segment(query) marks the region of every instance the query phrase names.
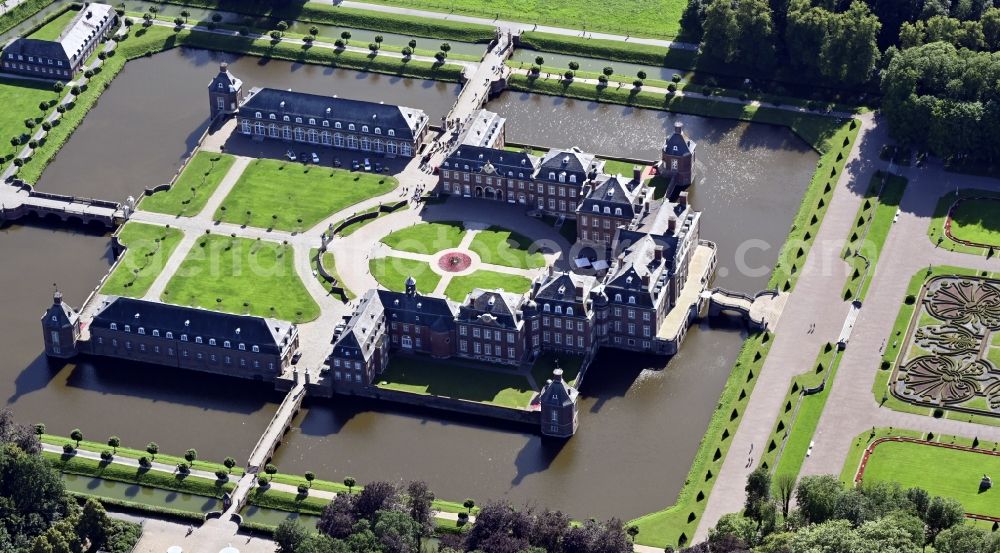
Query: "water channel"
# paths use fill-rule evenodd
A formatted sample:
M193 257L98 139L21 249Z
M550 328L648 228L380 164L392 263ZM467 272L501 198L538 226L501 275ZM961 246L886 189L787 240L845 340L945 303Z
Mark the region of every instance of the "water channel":
M547 442L526 429L343 398L307 404L274 462L285 472L311 471L336 481L350 474L359 481L425 479L442 499L507 497L510 501L562 509L577 517L633 517L673 503L743 338L738 326L692 328L680 354L671 359L604 353L595 362L582 392L580 434L565 444ZM43 356L37 318L51 300L52 283L57 281L71 303L80 304L110 264L107 237L28 226L11 226L0 231L0 243L6 256L0 282L6 292L0 346L6 355L0 376L0 394L24 422L46 421L51 432L65 433L77 427L93 440L116 434L133 447L157 440L162 452L196 448L203 459L244 458L275 410L278 397L266 387L188 373L102 361L50 367ZM248 86L268 85L411 105L439 118L455 99L457 85L423 82L273 61L261 65L258 61L184 48L129 63L42 177L39 189L117 199L168 179L206 123L207 101L204 88L223 59ZM720 284L745 291L761 289L818 157L786 129L678 115L696 142L703 180L691 190L692 202L705 213L702 236L720 244ZM675 115L508 92L489 106L508 118L508 140L563 147L576 145L596 153L653 159ZM750 238L772 245L769 251L752 250L745 263L761 274L741 274L734 252Z

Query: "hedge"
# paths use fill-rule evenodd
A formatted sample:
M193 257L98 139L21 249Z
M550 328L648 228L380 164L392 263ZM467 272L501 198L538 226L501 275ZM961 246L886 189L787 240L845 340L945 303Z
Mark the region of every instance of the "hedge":
M75 456L68 456L44 451L45 456L56 470L66 473L158 488L197 495L221 498L224 493L235 489L235 484L230 482L223 483L195 476L181 478L177 475L156 470L141 470L135 467L113 463L105 464L99 461Z
M204 514L181 510L154 506L142 503L130 501L73 491L67 491L67 493L74 497L87 499L91 498L96 500L106 507L113 507L117 510L122 510L142 514L154 514L185 521L204 521Z

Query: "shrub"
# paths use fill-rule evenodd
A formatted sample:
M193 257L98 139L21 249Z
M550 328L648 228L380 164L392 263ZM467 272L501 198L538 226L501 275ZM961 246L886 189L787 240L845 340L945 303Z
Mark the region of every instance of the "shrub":
M413 51L409 46L403 48L401 52L404 57L409 57L412 55Z
M214 474L219 481L223 481L224 482L228 480L228 473L224 470L217 470Z
M677 90L677 85L672 82L668 84L667 89L670 93L675 93Z
M213 13L211 17L211 21L215 23L218 23L222 21L222 15L218 13Z
M288 23L284 21L280 21L276 24L275 28L279 31L283 32L288 30Z
M259 476L257 480L258 487L265 488L269 485L269 479L265 476Z
M297 491L299 495L307 495L308 493L309 488L304 484L299 484L297 487Z
M579 69L579 63L575 61L569 61L568 66L571 71L575 71Z
M282 34L280 31L274 30L269 33L269 37L270 36L272 40L278 41L282 38Z
M671 80L674 83L679 83L681 80L681 75L676 73L672 75Z
M64 82L58 81L53 84L53 88L55 92L60 92L64 90L65 86Z
M69 443L65 443L67 444L64 444L63 449L64 454L71 455L75 452L75 449L73 445ZM19 160L14 160L17 161Z
M564 74L564 76L565 80L569 81L573 80L574 76L574 75L573 71L569 70L567 70Z
M182 26L184 23L184 19L181 17L176 17L173 21L176 27L177 26Z
M106 462L110 462L113 460L113 456L112 452L108 450L105 450L101 452L100 457L102 461Z
M641 88L643 85L643 80L639 79L635 79L633 82L633 86L636 88Z

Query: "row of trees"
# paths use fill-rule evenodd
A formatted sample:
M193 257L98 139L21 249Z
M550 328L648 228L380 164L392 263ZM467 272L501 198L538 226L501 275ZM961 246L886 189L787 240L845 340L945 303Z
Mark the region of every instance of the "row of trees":
M16 423L9 409L0 411L0 515L0 551L12 551L36 553L79 553L97 551L120 553L130 552L142 531L137 525L108 518L104 508L91 499L82 507L66 492L61 476L41 455L41 445L33 429Z
M686 550L692 553L724 552L785 553L804 553L818 551L826 553L865 553L875 551L894 553L919 553L931 544L938 553L1000 553L1000 535L962 524L964 513L962 505L953 499L931 496L921 488L902 489L898 484L882 482L847 489L833 476L806 476L796 485L793 478L781 478L774 483L766 469L758 469L748 477L746 506L743 513L726 514L710 532L708 541ZM789 502L794 497L798 508L789 512Z
M899 48L909 48L937 41L948 42L958 47L966 48L978 51L1000 51L1000 8L991 7L983 12L982 17L977 20L965 20L941 15L912 23L908 22L902 25L899 35Z
M280 553L416 553L420 551L423 540L434 533L433 494L424 482L416 481L402 487L386 482L374 482L365 486L359 494L340 494L324 510L315 532L293 521L286 521L277 528L274 536ZM489 502L481 508L471 529L463 535L446 535L441 538L438 550L442 553L457 553L469 551L488 553L624 553L633 551L629 535L635 536L636 531L628 532L617 519L606 522L589 521L580 526L571 527L569 517L558 511L517 510L505 502ZM466 500L465 505L470 511L474 501Z

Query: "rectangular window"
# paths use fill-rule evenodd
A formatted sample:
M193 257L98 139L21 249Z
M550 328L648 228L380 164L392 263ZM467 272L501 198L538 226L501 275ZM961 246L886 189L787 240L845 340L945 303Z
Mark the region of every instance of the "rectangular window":
M507 350L508 352L507 357L512 358L516 357L515 356L516 352L515 348L511 347L510 346Z
M467 326L463 325L459 327L459 331L460 335L465 336L467 335Z
M474 342L474 351L476 354L480 354L481 352L481 344L478 342Z
M480 338L481 334L480 328L476 327L473 327L473 336L478 338L479 336Z

